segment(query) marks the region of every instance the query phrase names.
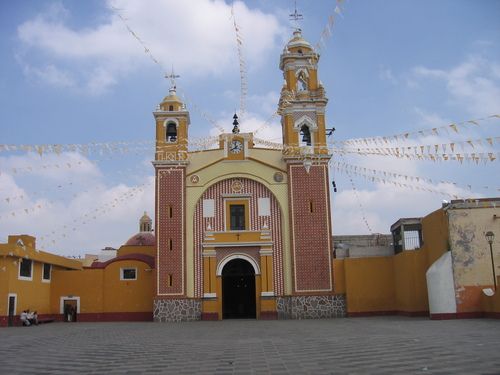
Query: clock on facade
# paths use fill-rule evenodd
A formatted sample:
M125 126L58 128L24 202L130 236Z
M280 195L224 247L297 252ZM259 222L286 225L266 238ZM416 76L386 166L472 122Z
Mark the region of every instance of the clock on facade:
M231 153L235 154L239 154L243 149L243 144L241 141L237 140L233 140L230 145L229 150Z

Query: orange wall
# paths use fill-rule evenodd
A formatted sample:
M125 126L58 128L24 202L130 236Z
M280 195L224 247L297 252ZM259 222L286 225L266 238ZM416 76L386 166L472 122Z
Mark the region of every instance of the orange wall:
M153 295L154 287L153 280L153 270L145 271L150 268L148 264L139 261L131 260L113 262L107 266L104 273L104 312L143 312L152 311L153 307ZM120 268L137 268L137 280L120 280Z
M435 261L441 257L444 252L448 250L449 246L448 218L445 211L443 209L439 209L422 218L422 225L423 245L421 249L425 252L427 257L426 264L428 269Z
M80 297L80 313L133 312L147 312L152 311L154 287L153 283L154 275L148 264L141 261L130 260L112 262L104 269L85 269L81 271L64 271L56 272L54 276L54 287L52 291L51 306L53 313L60 313L60 296L70 296ZM137 280L120 280L120 268L137 268Z
M426 264L426 254L421 251L406 251L395 256L385 257L352 258L334 259L335 281L335 293L346 293L348 313L370 313L395 311L402 312L417 312L428 311L427 290L425 276Z
M7 267L8 258L0 258L0 316L4 316L7 315L8 293L9 277L7 276L9 271Z
M392 257L373 257L369 258L344 258L345 277L347 308L348 313L355 313L385 311L394 311L396 308L395 302L393 262Z
M50 295L54 272L60 267L52 266L52 280L49 282L42 282L43 263L33 261L32 268L32 280L18 280L19 265L18 264L20 258L8 257L3 259L0 265L0 269L5 266L5 271L0 271L0 280L2 285L0 288L0 315L7 315L7 297L9 293L13 293L17 294L17 300L16 315L18 315L24 310L29 309L32 311L36 311L40 314L45 314L50 313Z
M405 251L398 254L393 257L394 267L395 304L397 310L401 312L417 312L428 311L428 302L426 278L426 270L427 254L420 249L415 251Z
M71 296L80 297L80 313L87 313L102 312L103 300L103 278L104 270L100 269L85 269L81 271L58 271L53 273L53 286L51 296L51 313L56 314L60 314L60 298L63 296Z
M345 294L346 292L345 270L344 259L333 259L333 263L334 285L334 292L338 294Z

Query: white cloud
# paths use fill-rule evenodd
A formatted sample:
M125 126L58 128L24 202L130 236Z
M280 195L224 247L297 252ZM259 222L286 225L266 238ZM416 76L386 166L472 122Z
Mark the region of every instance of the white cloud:
M34 177L54 180L57 181L66 181L70 179L78 178L79 180L89 182L94 181L102 175L96 165L79 153L71 152L65 152L58 155L53 153L49 154L44 154L42 158L38 154L30 153L20 156L0 157L0 163L2 170L7 171L12 175L21 175L27 173Z
M236 39L231 17L231 6L223 1L198 0L196 3L172 0L155 0L144 2L129 0L109 0L108 7L118 8L131 28L153 54L169 71L172 63L178 72L189 71L191 76L219 75L237 67ZM121 78L138 67L151 63L143 48L126 29L119 17L110 11L109 17L96 27L76 29L67 25L68 11L61 6L52 5L48 10L25 22L18 27L18 36L26 50L41 51L53 60L47 73L47 68L30 67L32 73L42 72L48 83L59 85L67 78L66 83L78 81L78 86L92 94L100 94L117 82ZM276 49L276 43L285 31L275 16L248 8L243 2L234 2L234 12L244 40L243 49L248 64L254 67L264 64L269 53ZM74 79L67 72L61 76L62 69L59 65L72 67ZM26 65L34 65L27 60Z
M247 105L250 110L254 111L258 111L264 116L270 116L277 111L280 95L277 91L270 91L263 94L255 94L247 96Z
M440 80L444 82L449 93L454 103L458 106L462 107L474 116L482 116L497 113L500 109L500 65L496 63L477 56L472 56L459 65L448 70L434 69L420 66L413 68L413 74L415 78L427 78Z
M48 84L52 86L63 88L72 88L76 86L76 82L73 76L70 72L62 70L51 64L39 68L28 65L30 64L23 63L23 71L26 76L32 77L37 81Z
M451 200L448 196L422 191L399 187L389 183L376 183L373 189L357 189L355 193L347 180L343 182L347 186L340 186L337 179L338 193L334 193L332 202L333 224L333 235L356 234L368 234L369 232L363 220L363 213L373 233L389 233L392 224L402 217L422 217L434 211L440 207L443 199ZM420 183L414 186L436 190L463 197L471 197L471 192L447 183L432 184L428 183ZM474 194L474 197L480 197L482 194Z
M154 210L154 176L143 177L137 186L132 182L108 186L104 183L102 171L82 155L73 153L64 153L60 155L46 155L42 158L33 154L0 158L1 171L0 180L0 241L6 240L7 235L24 233L36 236L39 247L58 254L69 255L95 251L106 246L120 246L130 237L138 231L138 221L145 209L152 217Z
M394 75L391 69L387 67L383 67L383 66L379 68L379 78L382 80L387 81L393 84L397 84L398 82L397 78Z

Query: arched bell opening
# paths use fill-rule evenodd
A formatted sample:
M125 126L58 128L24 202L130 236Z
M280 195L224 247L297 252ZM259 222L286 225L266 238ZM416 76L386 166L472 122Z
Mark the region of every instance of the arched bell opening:
M167 124L166 135L166 141L172 143L177 141L177 128L175 123L169 123Z
M302 126L300 130L301 142L301 146L310 146L312 145L312 141L311 134L309 127L306 125L302 125Z
M255 270L251 263L243 259L233 259L226 263L222 271L222 305L223 319L256 319L256 295Z

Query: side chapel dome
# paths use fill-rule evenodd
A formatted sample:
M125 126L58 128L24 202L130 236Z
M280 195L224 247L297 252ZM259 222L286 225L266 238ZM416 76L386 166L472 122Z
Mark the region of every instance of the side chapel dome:
M156 239L152 229L152 219L148 216L146 212L144 212L144 215L140 218L139 222L139 226L140 232L134 235L128 239L124 246L156 246Z

